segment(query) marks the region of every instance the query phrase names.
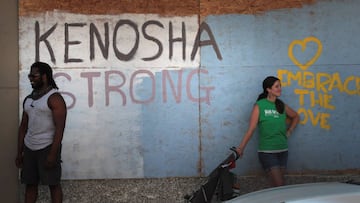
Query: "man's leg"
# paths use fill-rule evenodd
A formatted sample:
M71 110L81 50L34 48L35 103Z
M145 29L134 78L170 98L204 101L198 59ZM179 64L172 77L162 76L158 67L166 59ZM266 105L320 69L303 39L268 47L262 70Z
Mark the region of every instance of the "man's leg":
M35 203L37 199L38 195L38 178L37 163L37 159L36 152L32 151L25 146L24 151L23 166L21 172L21 182L26 185L25 186L25 203Z
M61 154L60 150L57 155L56 165L50 168L44 166L47 161L47 157L49 152L51 148L51 145L40 151L41 152L41 166L39 166L40 182L44 185L48 185L49 187L51 198L52 203L61 203L63 199L62 187L60 182L61 178Z
M25 190L25 203L35 203L37 199L38 191L38 185L27 184Z
M56 184L58 185L51 185L49 186L51 197L52 203L61 203L63 199L63 195L62 191L61 184Z

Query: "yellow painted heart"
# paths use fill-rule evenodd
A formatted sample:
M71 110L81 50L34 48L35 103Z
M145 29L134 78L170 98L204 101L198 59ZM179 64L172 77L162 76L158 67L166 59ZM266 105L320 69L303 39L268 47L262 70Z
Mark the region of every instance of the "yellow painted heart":
M315 37L311 36L301 40L295 40L289 45L288 49L288 53L289 57L293 62L296 65L302 70L304 71L308 69L310 66L314 64L314 62L318 59L322 52L322 45L320 40ZM306 45L310 42L314 42L317 44L318 48L316 54L308 61L304 64L300 63L293 54L293 49L295 45L299 45L301 46L301 50L303 53L306 49Z

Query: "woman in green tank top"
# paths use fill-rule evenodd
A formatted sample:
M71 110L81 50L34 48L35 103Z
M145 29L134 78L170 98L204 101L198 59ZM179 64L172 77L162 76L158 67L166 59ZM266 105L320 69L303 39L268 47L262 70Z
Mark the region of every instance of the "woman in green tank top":
M253 108L250 119L248 128L240 144L237 149L237 151L241 157L247 144L251 138L257 126L259 127L259 144L258 151L259 159L264 169L268 173L273 187L284 185L284 175L286 170L288 149L287 140L299 122L299 114L278 98L281 94L281 84L279 79L273 76L268 76L263 82L263 93L260 94ZM289 119L290 121L287 127L286 120Z

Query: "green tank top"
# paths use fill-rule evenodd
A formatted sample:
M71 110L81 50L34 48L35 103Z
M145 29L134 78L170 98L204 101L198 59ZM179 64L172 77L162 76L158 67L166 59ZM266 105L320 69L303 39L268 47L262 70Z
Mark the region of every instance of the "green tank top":
M276 109L275 103L270 101L265 98L258 101L256 103L259 107L259 119L258 123L260 136L259 139L259 151L264 152L286 151L288 148L286 133L286 113L279 114Z

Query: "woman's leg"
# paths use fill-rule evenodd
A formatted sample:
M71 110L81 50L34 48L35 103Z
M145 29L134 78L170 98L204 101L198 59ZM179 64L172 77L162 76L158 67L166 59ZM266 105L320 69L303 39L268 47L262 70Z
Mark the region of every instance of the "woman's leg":
M259 152L259 158L262 165L264 169L267 173L270 179L271 186L275 187L285 185L285 181L284 176L286 172L286 167L287 163L288 153L286 150L285 152L275 153L265 153Z
M270 178L271 184L272 187L276 187L285 185L284 176L284 170L278 167L273 167L273 169L272 167L268 173Z

